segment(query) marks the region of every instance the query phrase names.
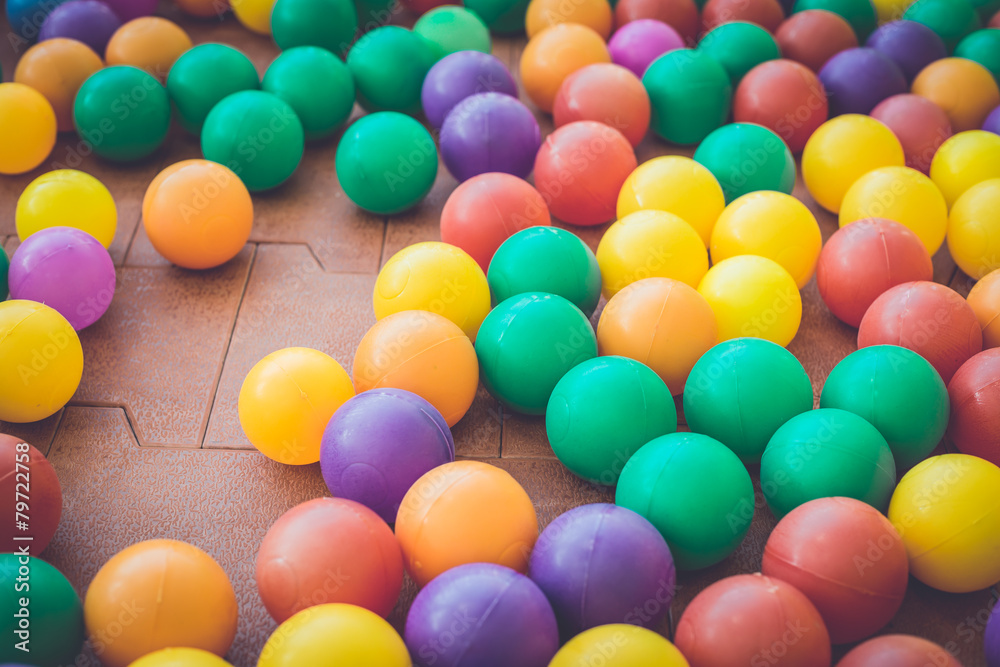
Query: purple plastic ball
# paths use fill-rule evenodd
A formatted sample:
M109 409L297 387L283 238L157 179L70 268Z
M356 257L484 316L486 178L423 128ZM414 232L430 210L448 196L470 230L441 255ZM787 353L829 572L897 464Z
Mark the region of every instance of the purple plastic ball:
M107 5L118 15L122 22L127 22L133 19L153 15L157 8L158 0L104 0Z
M106 311L114 297L116 277L115 267L107 250L93 236L76 228L64 227L52 227L37 232L28 237L18 248L11 259L9 286L11 298L29 300L46 304L62 314L77 331L95 323Z
M840 52L828 60L819 73L819 77L828 97L830 117L845 114L869 114L878 103L891 96L908 92L908 87L905 77L897 65L882 53L871 48L855 48Z
M443 58L430 69L423 82L421 97L424 113L433 128L438 129L442 126L449 112L461 101L475 94L490 92L502 93L517 98L517 87L514 79L504 64L494 56L476 51L459 51Z
M1000 601L994 607L986 626L984 633L984 650L987 667L1000 667Z
M530 579L507 567L486 563L473 563L452 568L435 578L416 596L406 619L404 637L416 667L546 667L558 649L558 633L555 615L544 594Z
M912 81L922 69L932 62L947 57L947 49L941 38L930 28L923 24L907 20L898 20L883 25L870 35L866 43L867 47L877 50L886 56L898 66L907 81Z
M1000 135L1000 106L997 106L987 117L983 124L982 129Z
M467 98L454 107L445 120L440 135L441 154L448 170L457 180L462 181L487 172L502 172L525 178L531 173L541 141L540 129L531 111L517 99L508 95L494 92L478 94Z
M40 41L56 38L67 38L83 42L103 58L107 44L114 32L122 25L121 21L105 2L97 0L72 0L54 9L42 25L39 35Z
M655 19L640 19L625 24L614 33L608 43L608 48L613 62L628 69L641 79L649 65L664 53L685 47L684 41L680 34L670 25Z
M408 391L388 388L380 388L363 392L345 402L336 412L325 430L321 443L320 463L324 480L333 496L350 499L365 505L377 513L388 523L394 523L399 506L405 494L417 479L434 468L454 460L454 444L450 429L438 410L422 397Z
M676 584L676 570L668 545L658 530L646 519L633 511L611 504L591 504L578 507L559 516L542 532L531 554L528 575L543 591L555 610L561 634L564 641L588 629L604 624L624 623L657 629L669 610Z

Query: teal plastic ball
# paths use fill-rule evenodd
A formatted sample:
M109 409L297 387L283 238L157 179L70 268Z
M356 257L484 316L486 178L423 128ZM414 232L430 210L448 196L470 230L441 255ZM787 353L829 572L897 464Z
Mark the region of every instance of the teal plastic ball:
M693 145L702 141L713 131L725 123L729 115L733 91L729 76L724 68L709 54L701 50L678 49L665 53L650 64L642 78L642 82L650 98L651 108L651 126L658 135L669 142L680 145Z
M265 74L262 84L263 90L285 101L295 112L302 124L306 140L322 139L330 136L347 121L351 114L355 99L355 89L353 79L346 64L330 52L319 47L303 46L286 50L272 62Z
M720 25L709 32L701 39L697 48L714 58L726 71L734 88L738 85L744 75L756 66L764 62L781 58L781 52L774 38L768 31L756 24L743 21L735 21Z
M271 31L276 44L283 51L302 46L313 46L321 48L339 56L346 54L358 33L359 24L358 15L353 0L277 0L274 4L271 15Z
M1000 28L989 28L974 32L965 37L956 47L954 55L977 62L990 71L996 81L1000 86Z
M0 246L0 301L6 300L9 293L9 287L8 280L10 264L6 251Z
M459 51L478 51L490 54L492 45L488 27L476 13L465 8L452 5L445 5L437 7L422 15L416 22L413 28L415 33L424 37L430 44L437 59Z
M184 129L193 134L199 134L210 111L225 97L244 90L256 90L261 86L256 68L246 55L234 48L224 44L206 43L194 47L180 56L170 70L165 84L178 122Z
M492 32L504 35L520 34L524 32L527 9L530 0L465 0L464 6L482 18Z
M973 4L965 0L917 0L904 11L902 19L922 23L933 30L944 42L949 54L953 53L961 41L967 36L981 28L982 23Z
M368 111L396 111L413 115L421 113L421 92L424 78L437 59L434 49L426 39L410 30L396 26L382 26L368 33L356 42L348 54L347 63L354 78L359 103Z
M745 194L757 191L768 190L791 194L796 181L796 168L794 159L787 145L778 135L769 129L753 123L732 123L719 128L708 135L694 153L694 159L712 172L723 189L727 203Z

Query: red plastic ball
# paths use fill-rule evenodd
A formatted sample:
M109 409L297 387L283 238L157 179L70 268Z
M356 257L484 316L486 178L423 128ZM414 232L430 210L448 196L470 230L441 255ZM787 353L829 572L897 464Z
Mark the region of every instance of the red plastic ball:
M827 97L818 76L810 69L792 60L781 59L764 62L750 70L740 82L735 92L733 106L734 121L755 123L771 129L783 139L793 153L800 152L814 131L827 120L829 111Z
M37 556L46 548L57 530L62 510L62 495L60 483L52 466L40 451L19 438L0 433L0 468L3 472L0 482L0 506L4 518L0 535L0 550L7 552L19 551L21 546L28 546L30 554ZM22 531L16 528L17 501L25 502L28 508L21 512L27 516L28 530ZM31 536L31 541L17 540L13 538ZM28 497L17 497L17 493L21 493Z
M948 386L951 409L947 435L961 452L980 457L1000 466L1000 348L993 348L974 355L957 370Z
M775 33L775 37L784 58L799 62L817 73L832 56L842 51L858 46L857 36L849 23L839 15L825 10L806 10L792 15L784 21Z
M567 223L578 225L596 225L615 219L617 199L622 186L637 164L632 146L620 132L604 124L591 121L578 121L564 126L549 135L538 152L534 167L535 185L546 201L553 216Z
M620 0L615 7L614 15L615 23L618 28L630 22L641 19L653 19L661 21L671 26L681 35L687 45L692 46L696 43L701 27L701 21L698 8L693 0Z
M620 131L634 148L642 141L648 129L651 113L650 99L639 78L626 68L613 64L601 63L587 66L575 72L565 79L558 91L553 108L553 119L556 129L572 122L587 120L603 123Z
M900 284L888 290L872 303L861 322L858 334L858 348L886 344L906 347L923 356L938 372L946 384L950 382L957 369L970 358L982 350L982 332L974 311L957 292L941 284L923 281Z
M772 34L776 31L785 19L784 11L777 0L708 0L702 10L702 21L703 31L707 32L722 24L739 21L749 22L759 25Z
M988 23L986 27L991 28L996 28L1000 29L1000 10L994 14Z
M833 497L814 500L799 506L780 520L766 542L761 570L766 575L792 584L814 604L822 617L834 644L854 642L873 635L891 620L902 604L908 581L908 556L900 536L886 517L866 503L850 498Z
M911 94L901 94L889 97L877 105L872 111L870 115L890 128L899 140L903 148L907 166L928 175L933 157L940 145L953 134L949 119L943 110L927 98Z
M786 582L758 574L732 576L719 581L706 588L691 601L681 616L676 629L675 645L694 667L731 667L735 665L779 664L785 667L829 667L831 660L831 647L829 635L818 611L805 595Z
M832 313L840 320L853 327L859 326L865 313L874 301L887 290L897 285L915 281L930 281L933 275L932 261L925 247L915 233L899 223L885 219L871 218L852 223L840 229L831 236L820 253L816 271L818 289L822 298Z
M852 650L838 663L837 667L962 667L961 663L939 645L918 637L906 635L884 635L867 641Z

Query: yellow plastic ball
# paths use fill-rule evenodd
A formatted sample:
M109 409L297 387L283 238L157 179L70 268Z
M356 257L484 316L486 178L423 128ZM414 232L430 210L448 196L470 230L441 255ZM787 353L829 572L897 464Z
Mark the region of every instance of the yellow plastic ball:
M768 258L750 255L742 255L723 260L712 267L699 284L698 291L706 299L716 316L720 342L740 337L755 337L769 340L785 347L794 339L800 325L802 313L802 300L794 279L780 264Z
M271 34L271 16L276 0L230 0L231 7L236 17L242 25L254 32L265 35Z
M954 134L939 147L932 160L930 171L930 177L942 192L950 208L964 192L979 182L1000 177L1000 136L981 129Z
M948 224L948 208L943 195L933 181L921 172L905 166L894 166L875 169L860 177L848 190L844 197L839 214L840 227L862 219L871 218L882 218L895 221L907 227L917 235L932 257L944 242Z
M192 648L166 648L151 653L131 663L128 667L232 667L232 665L216 655L204 650Z
M611 624L592 628L578 635L565 644L550 663L548 667L581 667L595 665L606 667L648 667L654 665L658 667L688 667L689 663L675 646L662 636L646 628L623 624Z
M1000 268L1000 178L982 182L970 188L957 200L950 213L947 237L948 247L952 257L960 269L974 279L981 279L995 269Z
M22 193L17 203L15 218L18 237L22 242L35 232L55 226L67 226L76 228L91 234L107 249L113 242L117 227L117 211L115 201L106 187L97 179L89 174L75 170L65 169L45 173L30 183Z
M730 203L719 218L713 231L710 250L713 264L738 255L756 255L772 259L788 271L800 289L812 278L822 246L822 236L815 216L796 198L780 192L760 191L746 194Z
M899 141L890 129L879 121L867 116L855 114L845 114L829 120L819 127L808 140L802 154L801 165L803 180L810 194L819 205L834 213L839 212L843 198L850 187L856 180L871 170L888 166L903 166L905 162L904 152Z
M871 0L876 10L878 21L880 25L901 19L903 14L910 5L913 4L914 0Z
M672 278L695 288L708 270L708 256L705 246L697 232L686 222L676 215L658 210L642 210L628 215L612 224L600 241L596 255L602 278L602 292L608 300L627 286L639 280L653 277Z
M621 189L617 202L617 215L619 219L640 210L653 209L670 212L686 221L697 231L705 245L709 244L713 227L726 205L723 191L714 175L704 166L690 158L682 156L661 156L643 163L628 177Z
M263 648L256 667L411 667L410 656L402 639L387 621L371 611L353 605L334 603L314 606L297 613L278 627Z
M20 83L0 83L0 174L21 174L35 169L50 155L55 143L57 131L57 119L51 103L40 93L28 86Z
M964 454L946 454L926 459L903 476L892 495L888 512L888 517L902 537L909 559L910 573L927 585L946 592L963 593L981 590L1000 582L1000 506L995 499L1000 483L1000 468L984 459Z
M350 377L337 361L322 352L307 348L286 348L267 355L253 367L244 380L238 399L238 409L241 425L250 442L269 458L285 464L304 465L319 462L321 440L324 430L337 409L355 394Z
M433 312L455 322L473 342L482 322L491 309L491 301L489 286L484 272L473 258L458 247L442 242L422 242L407 247L395 254L383 267L376 280L373 299L374 312L377 320L405 310L421 310Z
M0 420L18 423L35 422L55 414L69 401L80 384L83 368L83 352L77 333L66 319L51 307L28 300L12 300L0 303Z

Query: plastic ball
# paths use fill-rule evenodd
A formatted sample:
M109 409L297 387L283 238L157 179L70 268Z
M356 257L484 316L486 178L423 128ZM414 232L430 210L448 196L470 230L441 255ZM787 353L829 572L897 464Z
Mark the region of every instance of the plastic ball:
M994 270L979 280L972 288L967 298L968 303L975 313L983 331L984 350L1000 346L1000 270Z
M18 200L15 217L18 237L22 242L38 231L52 227L68 225L86 232L98 240L105 248L109 247L114 239L117 226L117 207L109 191L99 180L84 172L66 169L48 172L33 180L24 190Z
M210 111L222 100L232 94L246 90L256 90L261 86L256 68L246 55L234 48L224 44L206 43L192 48L179 57L171 68L166 80L166 87L179 124L190 133L199 135Z
M952 135L951 125L947 115L936 104L921 96L909 94L891 96L877 105L871 112L871 116L885 124L895 135L903 148L907 166L928 175L933 157L940 145Z
M981 22L972 4L966 0L917 0L906 9L902 16L903 19L917 22L928 26L942 38L950 54L952 53L960 41L967 35L981 28Z
M229 650L237 630L237 599L226 572L213 558L197 547L175 540L159 539L136 543L119 552L102 566L89 585L84 602L85 621L89 635L104 646L100 661L109 667L124 667L140 657L159 649L178 646L202 649L221 656ZM118 621L124 610L137 608L147 613L132 613L128 624ZM109 634L110 627L121 628L121 634L112 638ZM191 604L192 598L200 602L196 605Z
M801 166L803 180L810 194L819 205L834 213L839 212L845 194L857 179L869 172L880 167L905 165L905 158L902 146L891 130L880 122L864 115L848 114L831 119L820 126L807 142L802 155Z
M128 65L144 70L161 81L165 81L172 66L181 55L192 48L192 41L186 32L175 23L159 17L141 17L128 22L121 26L111 37L106 48L105 59L109 66L120 65Z
M713 131L724 124L729 114L732 94L732 87L727 71L710 55L703 50L678 49L665 54L653 62L646 71L642 80L650 98L652 113L651 126L658 135L669 142L680 145L692 145L701 142Z
M5 664L28 659L34 665L68 665L74 663L85 640L83 616L80 600L72 585L61 572L43 560L18 553L5 553L0 556L0 611L4 616L4 631L10 638L0 648L0 658ZM27 641L28 653L18 647L19 642ZM28 619L24 626L21 622L21 618ZM36 510L32 507L32 523ZM109 662L104 662L111 667L117 667Z
M302 46L320 47L340 57L347 53L358 32L359 26L358 14L353 0L277 0L274 4L270 17L270 25L273 38L278 47L283 51Z
M32 541L25 542L16 538L23 536L16 528L14 521L8 522L0 533L0 548L4 552L16 552L23 546L28 547L28 553L35 555L43 552L57 531L62 512L63 499L60 482L54 468L40 451L22 440L10 435L0 434L0 469L13 472L23 472L28 475L30 488L30 524ZM16 474L9 474L0 479L0 491L4 492L3 511L9 516L14 516L17 509L19 480Z
M677 423L676 412L670 391L661 378L648 367L631 359L615 356L603 356L580 363L564 375L555 386L547 404L545 422L548 440L558 459L575 474L591 482L611 486L617 482L623 466L636 450L654 438L676 431Z
M458 103L448 114L441 129L440 138L441 155L448 170L458 181L462 182L481 174L493 172L508 173L521 178L527 177L531 172L534 159L541 143L541 135L537 121L529 109L515 97L500 92L488 92L470 96Z
M52 106L57 118L58 131L70 131L74 129L72 115L73 101L80 86L91 75L103 67L101 59L84 44L71 39L54 38L35 45L26 51L18 62L14 75L15 82L29 86L42 94Z
M601 36L589 27L572 23L560 23L543 30L531 38L520 57L520 75L526 94L539 109L545 112L551 112L559 89L565 79L574 72L590 64L611 62L607 46Z
M622 186L617 203L617 217L621 219L634 212L647 209L661 210L679 216L696 230L705 245L709 244L713 227L725 207L725 196L719 183L711 171L692 159L684 156L661 156L643 163L631 174Z
M948 393L952 411L948 429L948 438L962 453L976 456L1000 466L1000 349L993 348L973 356L960 367L948 385Z
M19 39L28 42L36 39L40 28L48 14L65 0L54 0L50 3L43 0L10 0L6 3L6 17L11 30L12 44L16 44Z
M920 22L899 20L884 24L870 36L866 43L867 47L878 51L894 62L910 83L928 65L935 61L946 57L948 52L941 38L932 30Z
M0 252L0 296L6 299L8 295L8 282L9 260L6 251Z
M447 0L403 0L400 5L406 8L418 15L422 15L438 7L448 5Z
M441 242L422 242L407 247L393 255L382 268L376 280L373 298L373 305L376 319L380 320L394 313L409 310L425 310L442 316L456 324L474 342L477 332L490 310L490 293L485 274L472 257L457 247Z
M837 14L844 18L851 26L860 44L877 28L877 15L874 5L868 0L797 0L794 5L793 12L797 13L808 10L826 10Z
M995 269L1000 268L1000 177L978 183L967 190L953 205L950 213L947 236L949 252L960 269L974 279L980 279Z
M146 655L130 664L129 667L232 667L229 663L212 653L200 649L184 648L165 648Z
M81 85L74 101L74 124L83 144L100 157L119 162L133 161L149 156L164 143L169 129L171 114L170 101L166 89L149 73L131 66L112 66L96 72ZM130 112L122 114L122 106Z
M530 0L466 0L463 4L466 8L478 14L485 22L492 32L506 35L519 34L524 30L527 6Z
M546 667L559 646L556 618L546 596L532 580L507 567L490 563L472 563L456 566L433 580L417 594L407 616L404 637L412 656L417 656L416 663L422 666L439 665L443 667L501 667L505 665L517 665L521 667ZM441 637L458 633L455 628L461 623L462 641L444 642Z
M767 33L774 33L785 18L785 12L777 0L707 0L702 9L702 23L704 31L710 33L721 26L736 22L744 25L748 23L755 25ZM731 40L739 33L735 32L729 32L726 37Z
M588 318L593 314L601 295L601 274L595 255L580 238L568 231L548 226L528 227L514 234L500 245L489 264L488 281L494 299L498 304L516 295L531 292L540 292L558 295L568 300L580 309Z
M534 180L539 191L548 203L551 214L558 219L571 224L587 226L601 224L614 219L618 196L623 184L637 166L634 150L628 139L613 127L591 120L573 122L558 128L545 139L537 153L534 164Z
M17 423L35 422L55 414L70 400L80 383L83 369L83 354L79 339L71 324L53 308L33 301L9 300L0 303L0 364L10 373L10 380L0 386L0 420Z
M441 128L448 114L459 102L475 94L490 92L497 92L516 97L518 93L516 83L505 65L494 56L476 51L462 51L442 57L428 72L422 84L421 97L422 108L432 128Z
M177 266L199 270L217 267L232 259L243 249L250 237L254 217L252 201L246 187L233 171L223 165L206 160L195 159L178 162L162 171L150 184L143 199L142 218L144 228L153 246L160 255Z
M638 19L621 26L614 33L608 43L608 47L612 62L628 69L640 79L650 64L660 56L670 51L685 48L685 43L678 31L663 21L652 19Z
M289 104L302 124L306 141L328 138L347 121L353 109L355 97L354 83L349 69L342 61L327 50L317 47L306 46L288 49L272 62L264 76L261 84L264 91L272 94Z
M761 125L775 133L785 142L791 152L796 153L801 152L812 133L828 119L828 106L826 94L817 76L805 66L790 60L771 60L755 66L742 79L736 89L733 104L733 118L737 123Z
M850 23L837 13L823 9L811 9L792 14L776 31L775 38L782 52L782 57L798 62L815 72L819 72L828 60L838 53L858 46L858 39Z
M676 584L676 574L672 556L665 540L650 522L630 510L610 504L583 505L562 514L550 523L541 534L529 560L529 576L541 589L552 604L563 638L572 638L587 630L609 623L627 623L652 629L659 628L670 607ZM627 560L629 567L621 567Z
M495 253L509 237L528 227L551 225L551 221L548 208L543 197L532 185L513 175L501 173L485 173L471 178L457 187L448 198L441 213L440 229L442 241L461 248L475 259L485 273Z
M702 569L720 562L737 549L749 529L754 511L753 488L749 474L737 456L722 444L708 436L692 433L675 433L652 440L637 451L624 466L616 491L616 504L634 511L648 519L666 539L678 570ZM703 483L707 475L714 481L710 486Z
M255 577L258 592L270 616L280 624L304 609L330 603L353 604L385 617L393 610L400 593L403 581L402 555L390 528L377 514L358 502L339 497L314 499L297 505L280 516L267 531L257 553Z
M697 46L699 50L707 53L723 66L729 76L733 86L737 86L743 77L756 66L764 62L781 58L781 53L771 34L757 24L739 21L722 23L714 28L703 37ZM715 3L730 0L710 0L706 10ZM776 5L776 0L766 0Z
M982 332L974 312L961 296L946 286L931 282L921 281L901 284L888 290L872 303L861 322L858 334L858 348L874 345L897 345L914 351L931 363L947 385L959 367L968 359L982 350Z
M231 10L231 4L230 0L174 0L179 9L188 15L199 18L218 18Z
M802 301L794 278L779 264L773 260L758 256L744 255L730 258L714 265L702 279L697 288L712 308L718 322L720 342L740 337L760 337L786 347L798 332L802 314Z
M987 117L983 124L981 129L995 134L1000 135L1000 106L997 106Z
M106 4L114 11L123 22L131 21L137 18L151 15L157 10L157 0L102 0Z
M601 239L596 255L601 270L604 296L609 299L631 283L651 277L674 279L695 288L708 271L708 256L704 245L693 227L676 215L658 210L642 210L630 214L612 224Z
M649 99L640 80L628 70L618 65L602 63L584 67L567 77L556 96L553 111L553 121L556 128L578 121L592 121L602 123L620 132L634 148L643 140L648 129L651 113Z
M608 39L612 31L612 7L607 0L583 0L567 5L557 0L531 0L527 10L525 28L529 39L543 30L554 25L565 23L579 24L589 27L599 34L604 40Z
M717 345L704 354L693 367L684 388L683 403L685 420L693 432L705 434L721 442L748 464L758 464L767 444L778 428L795 416L811 410L813 403L812 387L808 376L796 357L779 345L757 338L738 338Z
M955 49L955 56L965 58L978 63L988 70L997 82L1000 83L1000 30L994 29L984 29L972 33L965 37Z
M993 610L987 623L984 632L984 643L985 655L988 667L997 667L1000 663L1000 612L997 611L998 607L994 606ZM959 667L957 665L949 667Z
M819 72L819 78L827 94L831 117L846 114L868 114L880 102L890 96L907 92L907 81L899 67L881 52L871 48L854 48L837 54L830 58Z
M537 517L530 498L514 478L503 470L483 462L466 460L445 464L425 474L413 485L404 498L396 519L395 531L403 552L405 566L411 577L421 587L448 569L468 563L480 562L504 565L522 573L527 570L529 554L538 536Z
M491 49L491 40L488 27L478 15L463 7L446 5L436 7L421 16L412 28L415 33L424 37L430 44L437 58L441 58L460 51L476 51L489 53Z
M354 395L351 378L333 358L319 351L307 348L293 347L279 350L264 357L248 373L241 387L238 403L240 422L246 436L255 447L268 457L281 463L293 465L306 465L320 461L320 445L324 430L334 414L344 402Z
M22 83L0 83L0 174L9 175L25 173L38 167L49 155L54 147L57 130L57 119L51 104L42 93Z
M772 131L762 126L749 123L730 123L719 128L707 136L694 153L694 159L713 173L723 190L727 203L745 194L762 190L771 190L791 194L796 178L795 161L787 145Z
M349 126L337 145L336 168L339 183L345 194L359 207L380 215L395 214L412 207L425 197L434 184L438 167L438 154L432 137L422 125L412 118L396 112L380 112L362 117Z
M973 130L966 132L959 132L945 141L935 154L931 163L930 176L946 199L949 207L953 206L960 196L974 185L983 181L1000 177L1000 135L980 130Z
M696 42L702 26L700 18L698 5L692 0L617 0L614 6L615 25L620 29L632 22L645 19L659 20L675 29L681 37L685 44L692 45Z
M592 628L573 638L562 647L550 664L550 667L577 667L581 665L601 664L605 667L642 667L653 664L663 667L688 667L689 664L677 648L661 635L648 629L626 624L612 624ZM614 646L614 650L608 658L609 646Z
M872 638L846 653L836 667L876 667L890 664L900 667L923 667L928 664L944 667L962 667L958 660L944 648L928 640L913 636L897 634L891 634Z
M979 129L990 112L1000 104L1000 89L991 72L978 63L964 58L955 57L935 61L922 70L913 82L912 92L928 99L944 110L955 132Z
M38 38L40 43L57 38L71 39L86 44L94 54L100 56L104 54L109 40L123 23L107 4L98 0L71 0L55 7L42 23Z
M364 35L348 52L347 63L354 78L359 103L369 111L396 111L416 115L421 109L421 91L424 79L437 57L429 42L420 35L398 26L382 26Z
M309 608L298 613L283 623L274 631L262 650L256 667L296 667L303 665L349 667L411 667L412 663L404 642L390 624L378 615L355 605L332 603Z
M271 35L271 16L277 0L230 0L233 12L239 22L252 32L263 35Z

